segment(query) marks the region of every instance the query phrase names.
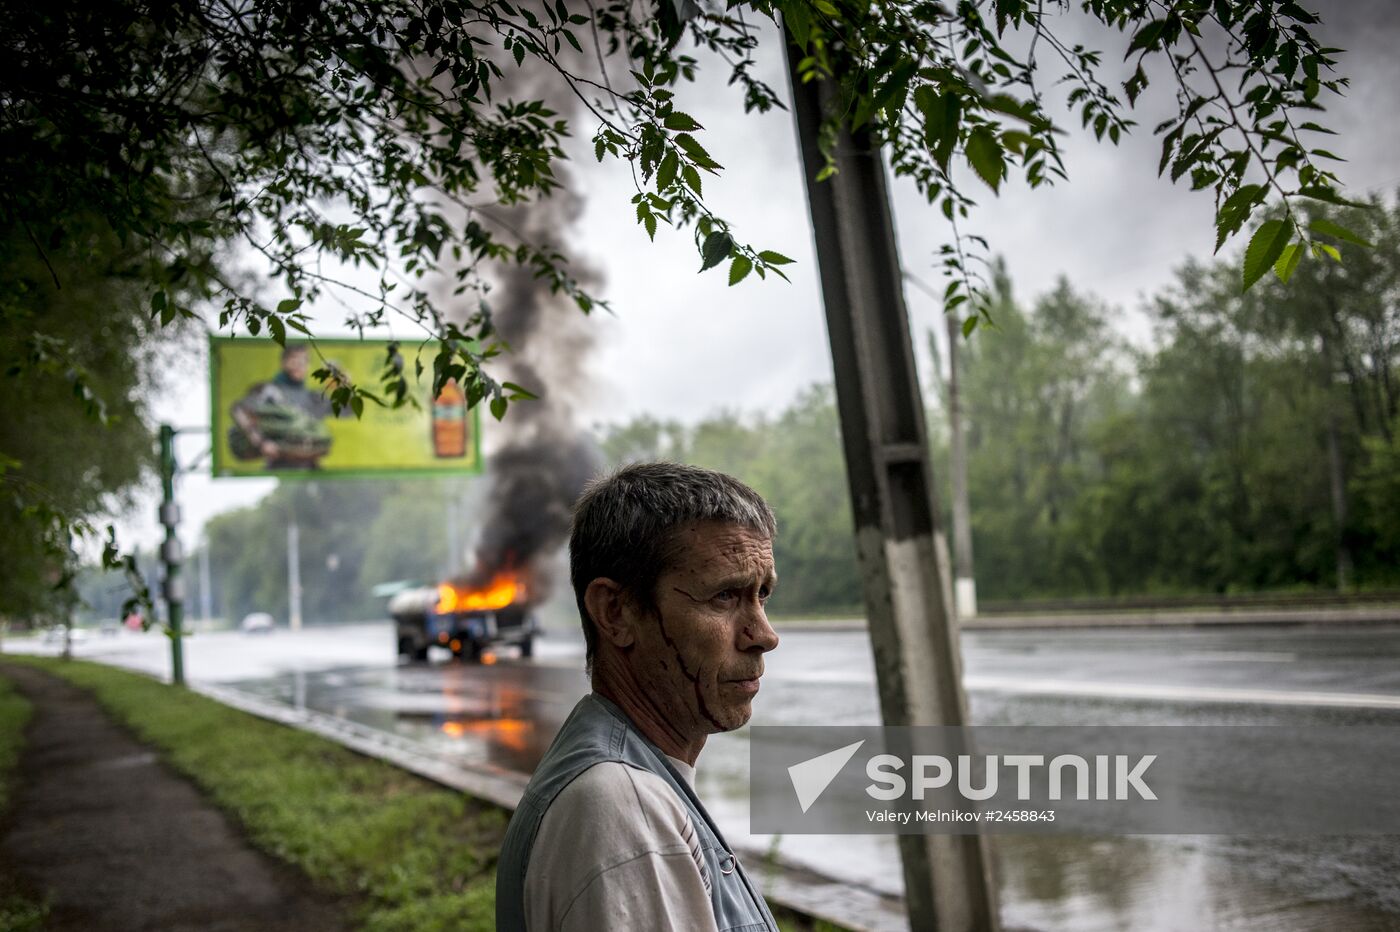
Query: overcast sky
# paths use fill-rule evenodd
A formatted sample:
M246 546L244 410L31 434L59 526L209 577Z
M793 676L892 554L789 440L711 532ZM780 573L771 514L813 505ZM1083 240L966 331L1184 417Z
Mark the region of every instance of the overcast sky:
M576 163L575 178L587 199L587 210L574 237L575 248L603 271L615 316L597 315L598 346L593 352L594 385L585 409L588 423L620 421L642 413L693 420L719 409L777 410L806 385L832 379L794 128L787 112L745 116L738 91L713 78L680 95L679 105L705 125L704 143L726 168L720 178L706 176L706 196L714 210L734 223L739 237L795 258L790 284L753 277L731 289L722 270L696 276L699 263L688 234L660 231L652 244L632 217L630 174L615 162L596 166L590 152ZM1033 193L1013 180L998 198L974 180L967 185L981 201L966 230L987 236L995 253L1006 256L1018 296L1028 300L1050 288L1059 275L1117 308L1126 333L1143 333L1140 306L1188 256L1208 257L1213 246L1212 199L1155 177L1159 146L1148 130L1163 117L1160 110L1139 116L1137 133L1115 148L1072 130L1063 148L1071 180ZM1320 32L1325 42L1346 49L1338 69L1354 81L1346 99L1332 98L1324 122L1342 134L1331 148L1349 159L1338 172L1355 193L1400 188L1400 4L1389 0L1326 0L1317 5L1327 24ZM905 269L942 290L934 255L949 233L940 213L929 209L909 184L895 182L892 197ZM182 536L192 546L207 516L257 500L274 486L273 480L210 479L205 469L183 478L180 492L186 518ZM201 349L177 353L155 407L158 416L185 427L208 422L208 381ZM922 291L906 289L917 346L940 310ZM128 535L147 545L157 537L148 506L124 524ZM341 335L344 313L333 304L316 309L326 335ZM765 62L765 79L786 96L780 54ZM208 448L208 436L181 438L182 459L189 461ZM1122 36L1103 34L1084 38L1099 49L1123 48ZM575 121L580 152L589 150L590 123Z

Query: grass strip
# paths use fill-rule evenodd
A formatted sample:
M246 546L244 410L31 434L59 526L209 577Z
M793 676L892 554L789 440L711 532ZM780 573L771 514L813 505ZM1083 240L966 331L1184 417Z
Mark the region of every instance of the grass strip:
M425 932L494 929L494 864L508 819L505 811L353 752L323 738L251 716L184 689L177 689L140 675L90 663L7 655L7 661L28 663L60 676L92 694L103 708L191 780L218 806L239 821L256 847L299 868L321 888L351 898L357 924L367 932Z
M6 655L6 661L26 663L60 676L92 694L101 706L203 790L213 803L239 820L255 846L301 869L321 888L355 898L359 926L367 932L434 932L494 930L495 861L511 813L347 749L327 739L257 717L138 674L88 662ZM838 927L781 909L774 909L783 932L840 932Z
M32 715L32 706L13 686L7 679L0 677L0 814L8 810L15 784L15 776L25 739L25 729ZM9 932L36 932L41 929L49 911L48 904L27 894L6 871L0 871L0 928Z

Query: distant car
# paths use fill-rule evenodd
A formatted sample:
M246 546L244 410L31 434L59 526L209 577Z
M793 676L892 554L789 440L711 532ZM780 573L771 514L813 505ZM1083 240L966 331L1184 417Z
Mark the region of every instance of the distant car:
M275 621L270 614L262 612L255 612L247 615L243 618L240 624L241 631L246 634L268 634L272 632L275 626Z

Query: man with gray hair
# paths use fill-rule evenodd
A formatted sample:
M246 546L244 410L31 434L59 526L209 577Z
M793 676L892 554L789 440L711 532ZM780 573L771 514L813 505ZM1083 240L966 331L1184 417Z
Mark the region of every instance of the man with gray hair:
M536 770L507 830L497 871L497 928L503 932L595 932L599 930L732 930L777 932L773 917L693 790L694 766L709 734L737 729L749 720L767 652L779 643L763 607L777 582L771 550L776 526L771 510L757 493L731 476L670 462L629 465L589 485L575 507L570 544L571 575L584 630L592 691L576 705Z

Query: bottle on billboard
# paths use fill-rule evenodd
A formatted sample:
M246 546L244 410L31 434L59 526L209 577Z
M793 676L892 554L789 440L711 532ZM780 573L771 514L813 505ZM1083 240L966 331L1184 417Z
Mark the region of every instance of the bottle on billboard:
M449 379L432 405L432 436L435 456L439 458L460 458L466 455L467 432L465 396L455 379Z

